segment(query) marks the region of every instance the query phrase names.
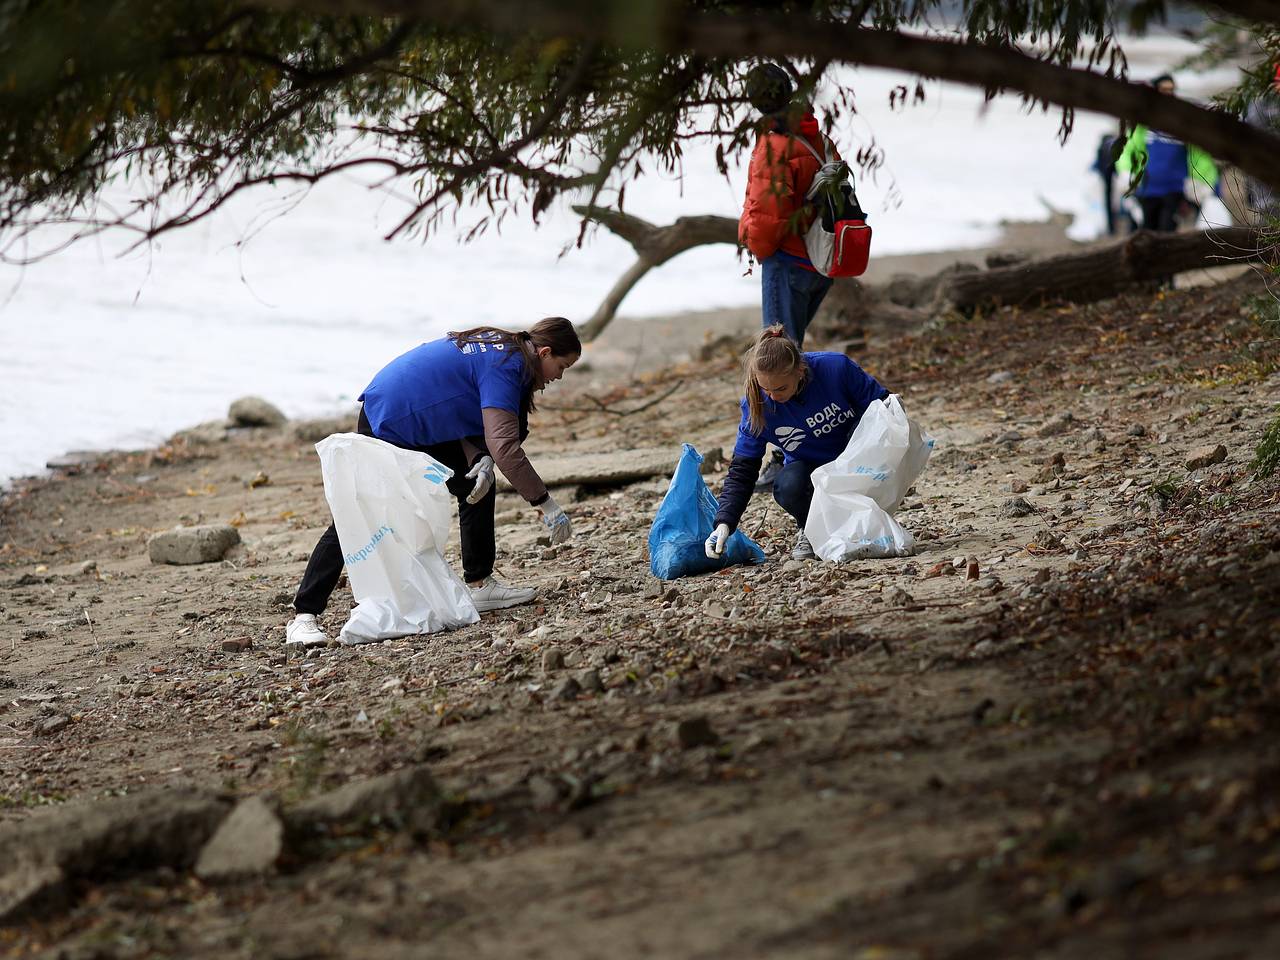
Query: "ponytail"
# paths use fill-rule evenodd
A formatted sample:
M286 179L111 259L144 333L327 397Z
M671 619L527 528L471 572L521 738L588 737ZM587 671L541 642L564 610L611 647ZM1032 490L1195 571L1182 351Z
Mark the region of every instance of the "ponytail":
M756 378L758 373L786 375L800 370L807 378L808 366L798 345L787 336L782 326L776 324L761 331L753 345L744 356L744 394L747 402L748 426L753 435L759 435L765 427L763 401L763 393Z

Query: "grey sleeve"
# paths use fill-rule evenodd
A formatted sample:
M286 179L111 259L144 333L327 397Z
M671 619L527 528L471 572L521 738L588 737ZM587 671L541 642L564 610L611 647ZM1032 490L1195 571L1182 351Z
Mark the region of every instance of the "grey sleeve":
M521 496L535 506L549 498L547 489L523 450L520 440L518 419L515 413L500 408L486 407L482 410L485 443L498 468Z

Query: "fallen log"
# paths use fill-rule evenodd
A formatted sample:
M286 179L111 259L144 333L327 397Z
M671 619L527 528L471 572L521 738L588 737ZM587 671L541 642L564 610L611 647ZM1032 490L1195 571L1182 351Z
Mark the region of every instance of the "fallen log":
M673 224L660 227L632 215L609 209L579 205L572 207L579 215L599 223L630 243L638 255L637 261L620 277L590 319L577 328L582 341L592 341L611 321L624 297L647 272L685 251L705 244L738 242L738 222L731 218L709 215L678 218Z
M1140 231L1119 241L1075 254L1061 255L1017 265L983 271L952 274L937 287L935 303L948 304L963 312L986 306L1022 306L1057 300L1086 303L1109 298L1134 285L1154 282L1190 270L1260 261L1267 250L1255 228L1238 227L1188 233L1169 234Z

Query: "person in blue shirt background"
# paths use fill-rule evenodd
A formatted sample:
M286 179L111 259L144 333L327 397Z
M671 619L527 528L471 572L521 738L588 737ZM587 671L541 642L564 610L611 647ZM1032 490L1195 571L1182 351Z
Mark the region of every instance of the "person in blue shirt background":
M1162 232L1177 231L1179 211L1188 203L1183 185L1188 178L1202 182L1213 192L1217 193L1219 177L1217 168L1211 157L1201 148L1186 144L1171 136L1139 124L1132 131L1116 164L1116 169L1123 174L1140 174L1136 193L1142 212L1144 229ZM1163 73L1150 82L1162 94L1173 95L1176 89L1174 77Z
M537 590L505 585L492 576L495 559L495 465L530 504L539 508L554 545L571 536L571 521L551 495L523 451L522 443L528 433L528 414L535 409L534 394L556 380L579 359L581 348L579 337L569 321L558 317L541 320L525 333L490 327L473 328L422 344L384 366L362 393L357 431L403 448L425 452L454 471L447 485L458 501L463 568L477 611L484 612L531 601ZM344 560L335 526L331 525L314 548L293 603L296 615L286 627L286 644L313 645L328 642L317 622L340 578Z
M866 409L872 402L889 397L889 391L844 354L831 352L802 352L780 324L763 330L745 357L744 396L740 404L741 418L733 457L722 489L712 535L706 541L707 556L718 558L746 508L768 443L783 449L784 463L773 484L773 499L796 520L799 530L792 553L794 559L815 559L815 554L804 532L813 489L811 474L818 467L834 460L843 450Z

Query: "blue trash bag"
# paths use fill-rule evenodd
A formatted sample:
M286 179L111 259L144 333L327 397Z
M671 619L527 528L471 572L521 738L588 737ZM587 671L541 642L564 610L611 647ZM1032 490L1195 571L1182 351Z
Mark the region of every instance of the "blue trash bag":
M703 481L699 468L704 459L691 444L684 443L679 463L652 525L648 539L651 573L659 579L668 580L715 571L737 564L762 563L765 558L762 549L741 531L735 531L730 537L721 558L706 557L705 542L713 530L713 520L718 508L717 500Z

